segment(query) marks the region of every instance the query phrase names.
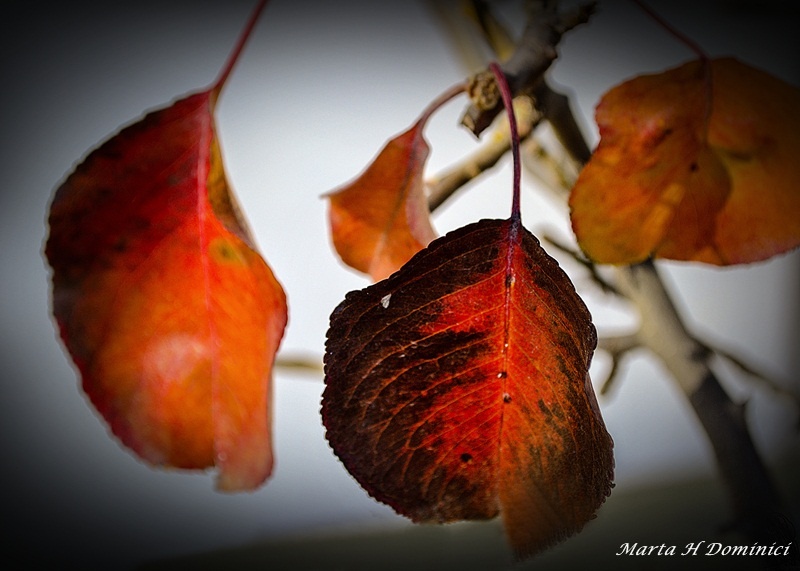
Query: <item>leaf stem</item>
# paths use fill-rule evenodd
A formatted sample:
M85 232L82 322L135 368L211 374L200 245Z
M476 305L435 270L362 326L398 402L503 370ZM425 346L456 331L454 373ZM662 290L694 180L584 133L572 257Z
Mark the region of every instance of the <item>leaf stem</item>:
M212 85L211 89L214 99L218 98L221 91L237 61L255 25L266 5L268 0L259 0L258 4L252 13L244 29L241 33L219 76Z
M706 89L706 105L704 121L705 127L703 131L705 141L708 131L708 124L710 120L713 102L713 82L711 66L711 59L698 43L666 21L665 19L642 0L630 0L635 4L660 26L679 41L685 45L696 54L703 67L704 80Z
M422 123L422 124L426 123L434 112L459 95L465 92L467 88L466 82L462 82L451 87L441 94L426 107L420 116L417 122L418 124Z
M650 7L642 0L630 0L670 34L686 45L690 49L704 62L708 61L709 57L699 44L682 32L670 24L659 14Z
M516 118L514 112L511 91L507 79L497 63L493 62L489 64L489 68L494 75L508 116L511 142L511 148L513 163L513 187L511 219L521 220L520 198L521 166L519 144L519 134L517 128Z

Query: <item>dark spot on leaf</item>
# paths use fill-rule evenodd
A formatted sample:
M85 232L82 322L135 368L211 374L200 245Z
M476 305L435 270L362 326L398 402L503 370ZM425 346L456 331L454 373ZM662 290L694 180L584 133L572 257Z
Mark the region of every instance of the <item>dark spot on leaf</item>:
M217 252L220 256L222 258L226 259L231 260L235 258L235 253L231 247L227 244L221 244L217 250Z
M654 134L649 142L652 147L655 147L659 145L673 133L673 128L666 128L661 131Z
M151 226L151 221L146 218L137 216L130 219L130 227L133 232L143 232L149 230Z
M555 359L556 363L559 370L565 378L569 379L572 375L565 361L561 355L556 354ZM559 340L563 343L564 339ZM561 345L562 347L565 345Z
M226 239L216 238L209 243L209 252L212 258L218 262L233 263L237 263L244 264L244 260L233 244Z

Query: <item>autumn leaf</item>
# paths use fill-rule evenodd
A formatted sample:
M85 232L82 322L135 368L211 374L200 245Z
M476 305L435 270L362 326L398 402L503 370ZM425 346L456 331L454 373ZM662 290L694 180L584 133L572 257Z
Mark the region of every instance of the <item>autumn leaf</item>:
M433 112L456 95L463 92L464 86L460 85L448 91L430 105L409 129L389 140L363 173L346 185L326 195L329 200L329 219L331 236L335 249L345 264L370 276L375 281L386 278L437 236L431 224L423 178L424 168L430 149L423 135L424 127Z
M389 278L360 291L351 292L333 312L327 338L322 413L329 442L350 473L372 496L415 521L443 522L502 517L511 544L519 556L530 555L580 530L609 494L613 472L612 442L603 423L587 373L597 338L589 313L566 275L514 215L510 220L482 220L438 238Z
M747 263L765 259L800 246L800 168L796 159L800 154L800 90L730 57L708 61L694 61L659 74L640 76L615 87L603 97L595 113L602 139L580 176L570 197L572 224L581 246L590 258L599 263L632 264L652 257L705 262L720 265Z
M223 490L252 490L268 477L272 469L270 375L287 317L285 293L258 252L227 183L214 122L214 106L223 83L246 36L247 31L219 80L209 89L187 96L127 127L90 153L57 190L50 208L46 256L52 269L53 309L62 339L81 374L83 389L119 439L144 460L155 465L192 469L218 468L217 486Z

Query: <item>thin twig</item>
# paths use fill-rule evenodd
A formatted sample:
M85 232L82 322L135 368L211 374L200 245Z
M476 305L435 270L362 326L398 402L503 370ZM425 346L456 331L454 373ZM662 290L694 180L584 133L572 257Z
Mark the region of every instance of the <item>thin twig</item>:
M780 383L761 372L751 365L747 363L741 358L716 346L707 345L710 351L715 355L723 359L728 361L737 367L751 379L758 382L772 392L777 395L788 400L800 411L800 396L796 392L786 388Z
M576 262L582 266L588 271L593 282L599 286L603 293L611 293L621 297L625 297L612 283L601 276L596 264L590 260L579 251L567 246L551 236L543 234L542 239L557 249L569 255Z
M323 374L323 363L321 357L312 357L301 355L289 355L279 354L276 359L275 363L275 367L280 369L306 373Z
M568 189L572 187L577 178L578 172L575 161L565 154L561 157L555 156L538 138L531 137L524 142L522 149L523 153L523 165L528 173L535 177L546 189L554 194L562 201L568 193Z
M428 190L428 204L431 212L437 209L457 191L466 184L496 165L501 158L510 150L509 124L507 120L500 124L488 139L478 149L444 171L426 180L426 186ZM529 98L521 97L515 100L514 107L520 139L524 140L531 135L541 118L534 108Z
M601 385L600 392L601 395L607 395L619 377L619 372L621 369L621 362L624 356L631 351L643 346L637 332L632 334L616 336L601 336L598 341L597 349L608 353L612 360L611 368L605 380Z

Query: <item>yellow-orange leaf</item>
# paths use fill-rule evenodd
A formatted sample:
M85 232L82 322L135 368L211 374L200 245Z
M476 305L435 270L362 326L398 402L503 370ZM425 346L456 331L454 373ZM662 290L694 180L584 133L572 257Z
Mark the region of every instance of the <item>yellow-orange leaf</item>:
M332 241L337 252L345 263L356 270L369 274L374 281L386 278L437 236L431 225L423 181L423 170L430 148L422 135L427 114L409 129L390 140L364 172L345 186L329 194L329 217Z
M707 62L693 61L659 74L640 76L615 87L603 97L595 113L602 140L577 181L570 198L572 225L581 246L590 258L599 263L630 264L652 257L727 265L762 260L800 246L800 104L800 90L764 72L728 57Z

